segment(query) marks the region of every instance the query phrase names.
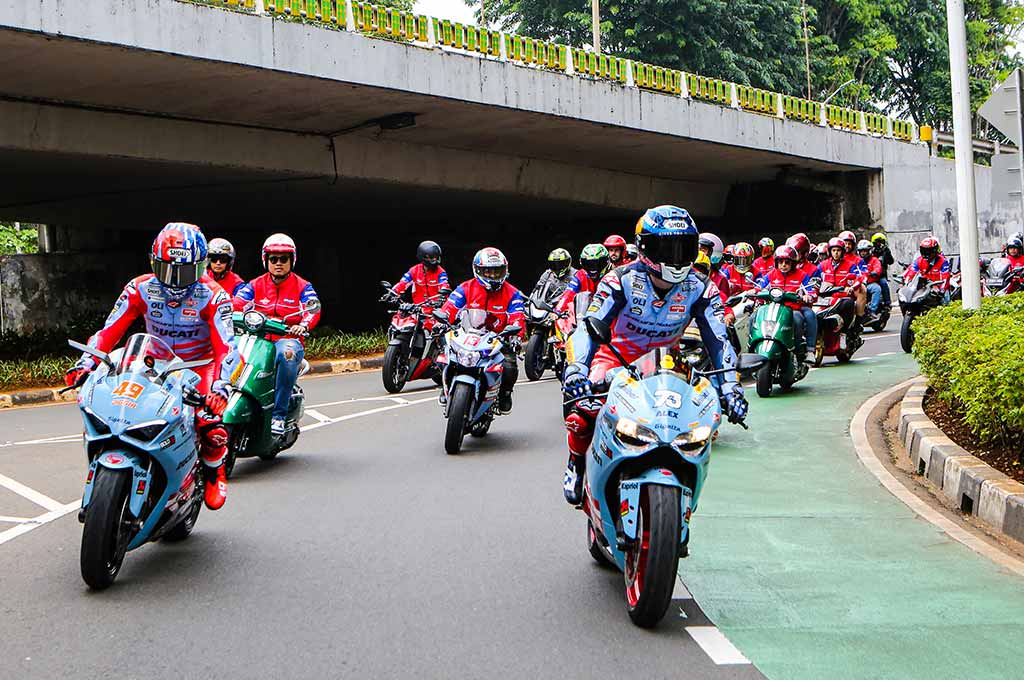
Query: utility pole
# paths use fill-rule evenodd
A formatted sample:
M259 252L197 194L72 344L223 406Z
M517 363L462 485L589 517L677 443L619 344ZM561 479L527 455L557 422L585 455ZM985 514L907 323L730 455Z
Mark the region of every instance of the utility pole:
M964 7L964 0L946 0L950 61L958 220L962 279L963 309L980 309L981 303L978 228L975 179L973 164L973 146Z
M595 53L601 53L600 33L599 0L592 0L592 20L593 46Z
M803 28L805 44L805 59L806 75L807 97L809 101L812 97L811 90L811 79L809 53L809 35L807 19L807 11L806 0L802 0L802 10Z

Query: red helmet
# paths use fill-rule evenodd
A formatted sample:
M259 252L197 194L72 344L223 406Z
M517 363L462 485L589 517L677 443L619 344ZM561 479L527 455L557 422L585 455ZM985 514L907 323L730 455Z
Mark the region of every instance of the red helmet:
M920 243L919 249L922 256L926 259L930 261L934 260L938 255L940 251L939 241L933 237L925 237Z
M758 246L761 250L761 257L768 257L774 252L775 248L774 242L771 238L765 237L758 241Z
M805 259L810 251L811 245L809 238L803 233L797 233L792 236L786 241L786 245L793 247L797 251L800 260Z
M840 248L845 252L846 250L845 243L843 239L839 237L834 237L828 241L828 246L829 256L831 256L831 252L833 248Z
M799 257L797 250L789 245L782 245L775 250L774 255L774 260L777 268L780 260L789 260L794 265L798 261Z
M276 233L267 238L262 247L262 258L264 267L267 268L267 256L270 254L290 254L292 258L292 266L294 267L297 260L297 250L294 241L288 236L282 233Z
M606 248L617 247L625 249L627 244L625 240L622 236L613 234L609 236L604 240L603 244Z
M734 249L734 245L730 244L725 247L723 251L723 259L726 263L731 264L733 263L734 255L735 251Z

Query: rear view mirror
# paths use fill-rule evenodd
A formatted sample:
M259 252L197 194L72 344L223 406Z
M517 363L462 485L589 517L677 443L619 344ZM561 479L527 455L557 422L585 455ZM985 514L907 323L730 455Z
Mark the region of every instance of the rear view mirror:
M387 290L390 290L392 286L388 281L383 281L383 280L379 282L379 283L381 287Z
M610 325L603 321L592 316L586 316L584 321L587 331L591 338L603 345L610 345L612 337Z

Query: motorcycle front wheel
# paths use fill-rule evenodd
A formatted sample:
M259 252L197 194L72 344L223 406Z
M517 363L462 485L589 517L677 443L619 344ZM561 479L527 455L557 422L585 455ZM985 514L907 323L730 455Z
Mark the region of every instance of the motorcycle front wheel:
M122 565L128 543L128 507L129 485L132 473L130 469L112 469L97 466L91 500L86 509L80 556L80 566L83 579L91 589L104 590L113 583Z
M914 333L911 326L914 317L913 314L907 313L903 318L900 334L900 341L901 347L905 353L911 353L914 341Z
M774 365L774 361L769 361L762 366L757 372L756 379L756 390L759 397L764 398L770 397L772 392Z
M386 391L393 394L401 392L405 385L409 372L407 352L402 345L389 345L384 356L382 371L382 382Z
M450 455L456 455L460 452L466 429L466 423L468 419L473 397L473 387L466 383L456 383L449 396L448 420L446 425L445 450Z
M539 380L543 375L545 368L545 356L547 347L546 336L541 332L535 332L530 338L527 344L524 360L524 367L528 380L533 381Z
M670 604L677 577L681 531L680 490L676 487L656 485L645 485L641 490L637 519L637 538L632 547L626 551L624 575L629 616L635 625L644 628L653 627L663 618Z

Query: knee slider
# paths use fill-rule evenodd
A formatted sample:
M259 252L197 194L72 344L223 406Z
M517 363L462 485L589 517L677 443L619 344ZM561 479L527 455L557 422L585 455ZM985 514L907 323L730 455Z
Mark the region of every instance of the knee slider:
M204 444L213 448L220 448L226 446L228 442L228 434L226 428L218 422L209 426L201 430L201 437Z
M585 436L591 434L593 427L593 421L574 411L567 416L565 420L565 425L567 430L572 433L579 436Z

